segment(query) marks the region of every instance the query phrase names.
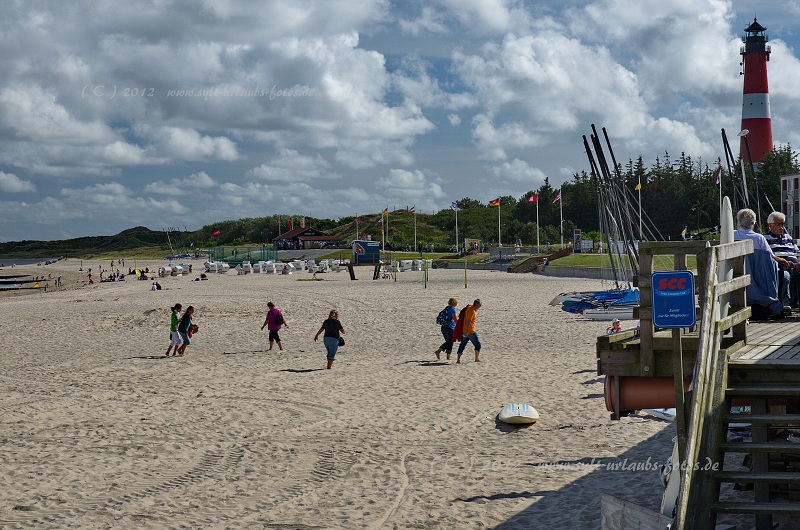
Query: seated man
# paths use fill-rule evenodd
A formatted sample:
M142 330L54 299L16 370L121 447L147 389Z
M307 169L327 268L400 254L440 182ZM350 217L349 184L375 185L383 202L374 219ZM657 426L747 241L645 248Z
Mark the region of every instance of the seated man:
M779 282L781 289L780 295L783 303L796 307L800 306L800 298L797 293L800 288L800 267L797 256L800 251L792 238L785 229L785 214L775 211L770 214L767 221L768 228L765 237L774 255L779 267Z
M783 318L783 307L778 295L777 263L765 237L753 231L756 217L752 209L741 209L737 214L737 223L738 227L734 232L734 240L753 240L754 252L746 256L746 271L751 277L751 281L746 290L747 304L751 306L753 319L759 320Z

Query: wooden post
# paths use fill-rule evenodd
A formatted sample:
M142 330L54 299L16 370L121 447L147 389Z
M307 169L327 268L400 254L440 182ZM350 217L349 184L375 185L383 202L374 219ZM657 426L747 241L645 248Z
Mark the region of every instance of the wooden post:
M654 248L650 245L640 245L639 281L640 297L640 337L640 376L653 376L655 372L654 368L655 360L653 341L654 329L652 319L652 288L650 281L654 252Z
M681 335L682 331L680 328L673 328L672 333L673 348L672 357L672 366L674 382L674 388L676 403L676 425L677 431L678 465L682 464L685 460L686 431L686 427L684 403L684 383Z

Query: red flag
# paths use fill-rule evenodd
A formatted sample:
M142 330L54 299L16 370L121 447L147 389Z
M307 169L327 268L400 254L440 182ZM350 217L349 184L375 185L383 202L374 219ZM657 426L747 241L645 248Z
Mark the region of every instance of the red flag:
M217 230L211 234L211 237L216 237L220 236L221 232L220 230Z
M533 194L528 198L528 202L535 203L539 202L538 201L538 194Z
M561 192L560 190L553 201L553 204L561 199Z
M293 223L293 219L291 215L288 220L287 232L292 230Z

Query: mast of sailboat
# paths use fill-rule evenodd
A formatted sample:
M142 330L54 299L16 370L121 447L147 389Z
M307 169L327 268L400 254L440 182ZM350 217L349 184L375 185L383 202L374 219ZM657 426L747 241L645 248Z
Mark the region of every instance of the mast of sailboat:
M749 196L746 183L746 179L743 166L741 166L741 176L739 183L741 187L738 187L734 181L733 186L734 196L733 205L733 210L737 211L741 208L749 207ZM726 156L726 162L729 174L733 176L737 173L731 169L731 166L736 167L736 160L733 154L724 129L722 127L721 132L723 142L723 146ZM742 201L740 205L737 197Z
M619 275L616 269L616 262L613 251L614 239L608 220L608 211L606 203L607 198L607 194L604 188L606 185L602 178L601 173L589 144L586 136L583 134L583 140L586 153L589 161L591 174L595 182L598 202L598 218L600 226L601 238L604 234L608 236L607 249L612 275L614 279L614 284L617 289L621 288L619 281Z
M619 242L624 243L624 249L617 248L620 270L627 270L622 257L622 252L626 253L631 271L631 277L627 278L628 283L632 282L632 277L638 275L638 261L636 254L632 252L633 237L629 229L632 225L628 210L620 200L624 195L624 187L613 176L610 170L594 124L591 125L593 132L591 138L594 145L599 167L608 191L608 202L610 221L615 228L617 247Z
M169 227L165 227L166 237L167 235L168 244L170 248L170 257L174 256L175 255L170 237L170 229Z
M636 238L633 227L634 225L634 213L626 199L626 193L627 189L624 183L605 128L603 128L603 133L614 167L613 174L608 168L604 154L601 162L606 165L605 170L607 177L612 184L612 188L615 192L611 196L617 215L615 219L620 225L620 229L623 234L623 239L626 243L625 248L625 252L628 257L633 275L638 275L638 250L635 243ZM598 148L602 151L598 138Z

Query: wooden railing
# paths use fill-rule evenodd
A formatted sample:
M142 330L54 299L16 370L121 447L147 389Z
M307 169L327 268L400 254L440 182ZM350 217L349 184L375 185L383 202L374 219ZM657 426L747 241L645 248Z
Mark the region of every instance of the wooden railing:
M719 485L715 480L714 473L703 468L707 462L716 463L720 466L720 444L724 441L721 426L727 383L727 352L720 352L721 337L729 328L746 342L746 321L752 311L746 306L745 289L750 282L750 276L745 274L745 256L753 251L753 241L746 240L707 248L698 254L698 271L701 312L698 347L690 392L691 398L686 426L686 446L680 453L684 456L679 468L681 486L676 507L675 529L713 529L710 506L719 497ZM719 281L717 272L720 267L732 267L732 279ZM731 303L727 315L719 310L721 298Z

